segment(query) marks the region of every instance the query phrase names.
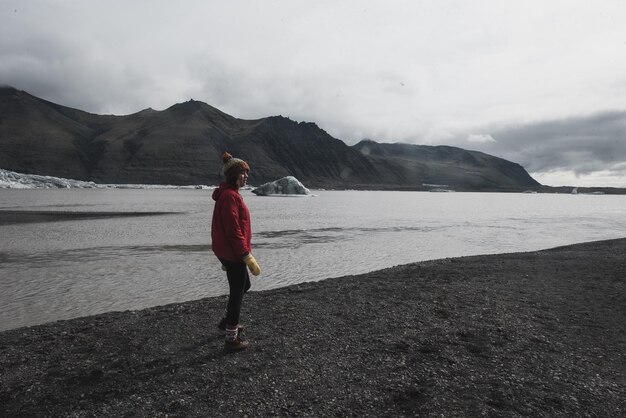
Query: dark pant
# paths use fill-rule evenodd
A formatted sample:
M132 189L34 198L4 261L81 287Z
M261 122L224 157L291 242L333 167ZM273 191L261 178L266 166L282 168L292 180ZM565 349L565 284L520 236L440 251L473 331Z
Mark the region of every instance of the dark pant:
M226 325L233 327L238 325L239 321L241 305L244 294L250 289L251 285L246 264L231 262L226 260L220 259L221 263L227 268L227 276L230 290L226 316Z

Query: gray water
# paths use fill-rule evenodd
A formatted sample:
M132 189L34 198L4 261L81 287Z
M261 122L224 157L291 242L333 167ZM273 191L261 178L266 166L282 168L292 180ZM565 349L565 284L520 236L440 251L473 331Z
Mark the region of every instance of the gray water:
M588 241L626 237L626 196L590 195L394 192L366 191L316 191L316 197L259 197L243 190L244 198L252 213L254 254L264 273L253 280L253 290L264 290L298 283L367 272L400 264L446 257L535 250ZM17 211L94 212L174 212L155 216L101 218L0 225L0 330L111 311L132 310L169 303L227 294L226 279L210 249L210 225L213 203L210 190L167 190L80 189L14 190L0 189L0 209Z

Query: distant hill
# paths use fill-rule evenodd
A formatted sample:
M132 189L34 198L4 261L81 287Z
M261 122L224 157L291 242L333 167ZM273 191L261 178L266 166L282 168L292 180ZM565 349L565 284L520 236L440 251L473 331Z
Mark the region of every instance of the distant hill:
M397 183L409 186L427 185L431 188L463 190L490 190L537 186L540 185L526 171L523 167L518 164L477 151L470 151L455 147L447 146L432 146L401 144L383 144L368 140L363 140L352 147L368 157L382 177L395 178Z
M107 183L182 184L217 184L221 179L221 154L226 150L250 163L252 168L250 183L256 185L290 175L294 176L308 187L347 188L427 189L437 185L445 185L454 189L481 190L516 189L540 186L520 165L482 153L443 146L434 147L403 144L380 144L373 141L363 141L352 147L333 137L313 123L296 122L281 116L250 120L237 119L203 102L191 101L174 105L162 111L148 109L126 116L96 115L49 102L12 88L0 88L0 168L27 174L37 174Z

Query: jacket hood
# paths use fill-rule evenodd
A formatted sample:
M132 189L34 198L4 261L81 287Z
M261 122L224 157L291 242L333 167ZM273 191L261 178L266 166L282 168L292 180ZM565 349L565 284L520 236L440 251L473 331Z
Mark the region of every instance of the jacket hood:
M217 201L221 195L225 190L233 190L237 191L237 189L231 184L227 182L224 182L220 183L219 187L215 189L212 195L212 200Z

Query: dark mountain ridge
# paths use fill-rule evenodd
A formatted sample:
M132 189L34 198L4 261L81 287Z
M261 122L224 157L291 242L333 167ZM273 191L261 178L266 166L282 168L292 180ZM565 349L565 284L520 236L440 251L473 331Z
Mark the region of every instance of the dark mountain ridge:
M259 184L292 174L309 187L346 188L410 189L421 190L431 188L428 184L445 185L456 190L490 190L526 188L540 186L520 165L485 154L453 147L400 144L380 144L373 141L363 141L351 147L310 122L296 122L279 115L255 120L237 119L203 102L192 100L174 105L162 111L147 109L127 116L97 115L49 102L12 88L0 88L0 168L23 173L47 175L108 183L185 184L217 184L221 178L221 155L226 150L250 163L252 168L250 184Z
M518 164L480 152L442 145L436 146L415 145L398 143L393 144L379 143L369 140L363 140L353 147L368 156L378 169L383 172L391 170L404 184L416 186L425 184L431 187L465 189L482 189L515 188L521 186L538 186L539 184Z

